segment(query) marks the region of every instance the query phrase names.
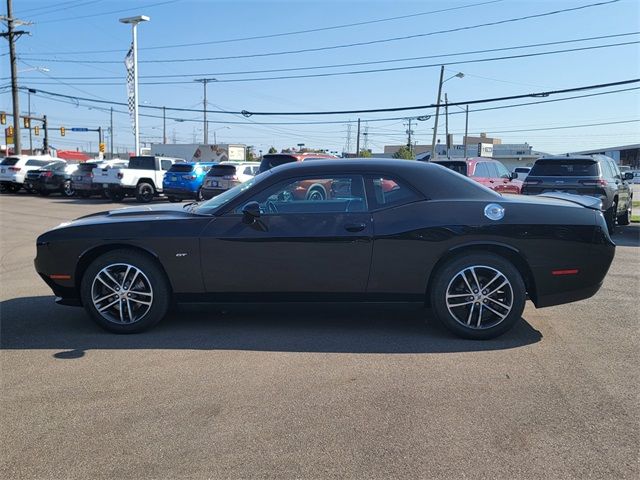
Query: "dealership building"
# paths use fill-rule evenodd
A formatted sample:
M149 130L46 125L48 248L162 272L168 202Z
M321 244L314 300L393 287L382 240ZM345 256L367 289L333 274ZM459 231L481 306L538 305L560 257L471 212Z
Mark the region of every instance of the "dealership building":
M595 154L602 154L612 158L620 165L627 165L634 169L640 169L640 144L633 144L631 145L620 146L575 152L572 153L588 155Z

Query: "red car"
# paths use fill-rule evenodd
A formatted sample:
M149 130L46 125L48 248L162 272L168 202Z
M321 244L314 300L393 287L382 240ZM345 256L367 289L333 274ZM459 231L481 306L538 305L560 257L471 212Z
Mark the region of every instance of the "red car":
M493 190L500 193L507 193L520 194L522 188L523 182L514 178L514 177L500 161L482 157L475 157L464 160L437 160L433 162L451 169L467 176Z

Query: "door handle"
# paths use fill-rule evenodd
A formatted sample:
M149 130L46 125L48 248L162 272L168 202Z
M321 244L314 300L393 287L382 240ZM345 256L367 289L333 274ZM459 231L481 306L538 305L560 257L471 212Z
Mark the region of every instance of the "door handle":
M351 224L346 224L344 227L346 231L353 232L359 232L365 229L367 224L363 223L349 223Z

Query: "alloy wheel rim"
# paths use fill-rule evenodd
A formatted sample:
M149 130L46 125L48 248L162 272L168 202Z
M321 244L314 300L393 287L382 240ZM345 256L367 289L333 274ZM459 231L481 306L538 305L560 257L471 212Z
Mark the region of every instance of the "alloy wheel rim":
M453 276L447 288L446 295L446 303L448 311L455 320L465 327L477 330L492 328L503 322L512 310L514 301L513 289L507 277L500 271L492 267L481 265L474 265L463 269Z
M323 200L323 195L320 191L316 190L313 190L309 195L308 199L312 201L319 201Z
M70 182L66 182L64 185L64 191L65 195L70 196L71 196L74 194L74 190L72 185Z
M142 192L142 197L146 200L148 200L152 198L153 194L151 187L143 187Z
M92 302L96 310L104 319L117 324L132 324L140 321L147 315L153 304L153 289L149 280L142 270L132 265L124 263L117 263L106 266L99 271L94 278L91 289Z

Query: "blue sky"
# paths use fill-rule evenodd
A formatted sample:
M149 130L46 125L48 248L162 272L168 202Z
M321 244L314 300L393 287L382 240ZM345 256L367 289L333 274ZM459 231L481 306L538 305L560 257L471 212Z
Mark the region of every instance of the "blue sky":
M126 102L124 58L130 43L130 27L119 23L118 18L139 14L151 16L151 21L139 27L139 76L197 74L222 80L268 76L280 74L223 74L227 72L304 67L456 53L640 31L640 1L631 0L502 25L370 45L295 54L236 59L174 63L141 63L154 60L233 56L305 49L425 33L535 14L595 3L599 0L563 1L501 1L462 9L352 27L277 37L194 46L147 49L151 47L234 39L361 22L474 4L483 0L449 1L224 1L14 0L14 16L33 22L31 36L18 39L20 85L68 95ZM429 104L435 102L439 67L319 78L210 83L208 89L209 109L272 111L346 110ZM542 128L640 119L640 90L609 95L470 114L469 133L486 132L508 143L529 142L535 149L554 153L640 142L640 122L560 130L534 131ZM450 102L513 95L639 78L639 44L519 59L445 66L448 77L462 70L466 77L444 83ZM254 144L256 150L289 147L301 143L311 147L342 151L347 138L347 121L357 119L357 115L246 118L221 114L209 114L210 133L217 129L218 142ZM140 104L202 109L202 86L189 78L141 79ZM108 127L109 114L101 109L88 109L89 102L70 104L33 94L31 101L33 114L47 114L52 126ZM403 119L366 123L366 119L432 114L428 111L361 115L368 130L368 145L375 153L387 145L406 142ZM418 65L640 40L640 35L563 45L395 63L390 66ZM202 122L167 120L167 137L182 143L202 140ZM53 130L50 143L59 148L96 148L96 134L68 133L63 139ZM128 115L115 113L115 147L131 150L133 141ZM141 133L143 141L161 141L162 119L141 117ZM416 123L414 129L418 143L430 143L434 119ZM460 144L464 130L464 114L450 115L450 130ZM258 125L254 122L296 122L326 120L341 122L328 125ZM1 56L0 86L8 85L9 68L8 55ZM0 92L0 109L11 111L11 94L5 89ZM168 113L169 118L202 120L202 113ZM171 80L185 83L149 86L144 82ZM375 67L364 66L323 70L334 72ZM27 111L27 94L21 94L21 111ZM352 126L352 147L355 151L355 130ZM103 53L82 53L97 50L117 50ZM8 51L6 43L0 47L0 55ZM47 67L48 73L28 69ZM317 69L290 74L318 73ZM438 130L444 135L444 117ZM159 114L142 108L141 113ZM225 126L224 121L242 122ZM99 77L85 80L76 77Z

